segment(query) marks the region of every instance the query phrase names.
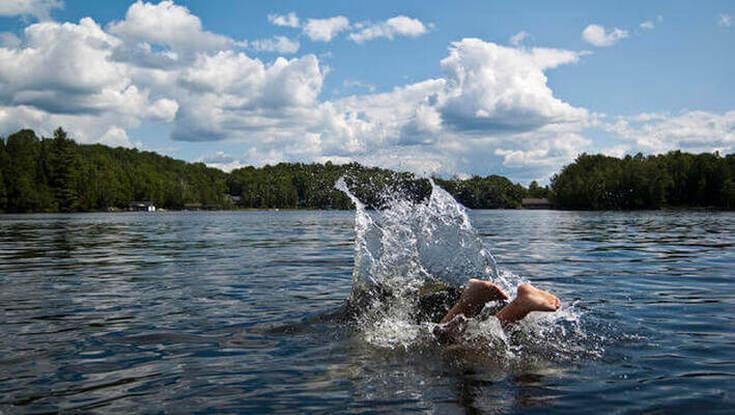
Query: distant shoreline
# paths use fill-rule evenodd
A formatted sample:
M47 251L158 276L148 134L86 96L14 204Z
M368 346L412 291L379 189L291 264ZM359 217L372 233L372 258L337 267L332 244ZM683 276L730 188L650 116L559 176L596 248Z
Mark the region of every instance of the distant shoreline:
M438 185L460 203L470 209L532 209L598 211L626 211L667 209L702 210L735 210L735 154L722 157L719 153L690 154L676 151L660 155L628 155L622 158L582 154L551 177L549 185L541 186L534 180L526 186L499 175L443 178L418 176L412 173L353 164L283 162L273 165L243 167L229 172L144 151L95 145L77 144L59 127L52 138L40 138L31 130L21 130L0 141L0 212L96 212L110 209L198 211L265 209L313 210L349 210L353 202L334 185L341 179L345 187L368 207L380 207L388 200L399 198L416 202L428 198Z
M96 213L119 214L147 214L153 216L157 214L180 213L206 214L221 213L250 212L344 212L354 211L354 208L340 209L298 208L272 208L268 209L260 208L240 208L236 209L202 210L184 210L162 209L154 212L121 210L112 211L102 210L98 210L67 212L52 211L44 212L0 212L0 217L14 215L21 215L25 216L36 215L80 215ZM587 209L570 209L550 208L546 209L508 208L477 208L475 209L467 208L468 211L517 211L540 212L582 212L613 213L658 212L733 212L731 210L715 207L665 207L657 209L632 209L624 210L602 209L597 210Z

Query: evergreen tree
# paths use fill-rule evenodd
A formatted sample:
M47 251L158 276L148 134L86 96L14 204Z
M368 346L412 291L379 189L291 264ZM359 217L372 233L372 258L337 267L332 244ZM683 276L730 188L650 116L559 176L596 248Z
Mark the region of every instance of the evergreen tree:
M7 137L6 147L8 161L6 175L7 210L13 212L28 212L37 211L42 207L38 191L37 166L40 146L39 139L32 130L21 130Z
M7 159L5 147L5 143L4 139L0 136L0 213L6 210L7 197L6 184L5 186L4 175L3 173L6 169L6 161Z
M79 179L80 171L80 163L75 150L75 144L72 140L68 138L66 132L61 128L54 130L54 136L51 143L52 153L50 167L51 175L51 184L54 190L54 194L60 211L65 212L75 211L80 207L79 194L77 190L77 183Z
M0 212L1 212L5 211L6 207L7 197L6 193L6 189L2 172L2 170L0 170Z

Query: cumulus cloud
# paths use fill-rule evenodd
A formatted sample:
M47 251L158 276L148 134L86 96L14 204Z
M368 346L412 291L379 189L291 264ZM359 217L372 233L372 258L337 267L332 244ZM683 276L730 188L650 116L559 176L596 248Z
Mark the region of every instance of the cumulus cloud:
M509 167L534 168L532 167L546 167L550 170L574 158L579 152L579 150L592 143L591 141L580 135L575 133L553 135L545 140L536 139L532 141L533 145L523 149L514 149L496 148L495 154L503 157L503 165Z
M32 16L39 20L49 20L51 10L63 7L63 2L59 0L3 0L0 4L0 16Z
M295 54L300 48L300 42L297 40L293 40L283 36L275 36L271 38L252 41L248 43L249 47L258 52L268 52L286 54Z
M193 65L180 74L179 84L183 88L179 91L181 107L177 115L173 137L180 140L191 141L214 140L241 137L254 137L260 132L267 134L272 131L275 136L282 134L299 124L299 118L312 111L321 88L324 76L315 57L310 55L290 60L278 58L269 66L240 52L224 51L213 55L201 55ZM283 132L274 131L281 128Z
M203 30L201 20L190 12L186 7L178 5L169 0L164 0L157 4L143 2L139 0L130 6L124 20L110 23L109 29L111 33L129 41L153 44L164 45L174 50L188 51L219 50L230 46L234 42L227 37Z
M391 40L395 37L401 36L408 37L417 37L427 33L428 29L426 25L418 19L405 16L399 15L378 23L369 25L358 31L350 34L349 38L355 42L360 43L378 38L386 38Z
M331 18L319 19L308 19L306 23L303 27L303 33L313 41L322 42L330 42L336 35L350 28L350 24L349 19L344 16L336 16Z
M613 45L624 38L628 37L628 32L618 28L606 29L602 26L595 24L590 24L582 31L582 39L588 43L598 47L608 47Z
M84 18L78 24L47 22L32 24L24 30L22 43L0 47L0 100L5 116L0 118L3 130L16 127L31 127L49 130L58 125L64 125L84 140L100 139L110 128L110 120L116 120L116 126L128 128L137 126L145 119L171 122L178 108L178 104L175 100L163 97L154 97L151 90L135 84L129 66L110 60L113 49L120 44L120 40L108 34L90 18Z
M733 149L733 113L650 113L610 120L567 102L554 94L545 75L549 70L580 61L585 53L559 49L504 46L478 39L463 39L451 44L445 58L438 63L438 77L396 87L386 92L375 93L372 85L356 81L343 81L344 88L361 88L363 93L332 100L320 99L328 69L313 55L259 59L248 55L249 51L296 53L298 41L277 37L244 43L204 30L198 17L168 0L156 4L133 2L124 18L104 28L88 17L76 23L41 22L29 25L20 36L0 36L0 135L27 126L49 136L55 127L62 126L81 142L101 142L118 146L133 146L127 132L147 121L168 125L175 141L226 141L235 155L213 153L199 160L222 169L283 161L352 161L435 174L499 172L524 181L547 176L582 151L599 150L617 154L630 151L665 151L671 148L702 149ZM302 27L316 39L327 41L351 27L346 17L310 20ZM620 140L600 148L584 135L589 128L601 128ZM388 35L384 26L380 35L364 33L364 39L404 35L397 30ZM290 25L298 17L272 16L272 23ZM374 25L360 27L352 34L360 34Z
M578 52L539 48L519 50L471 38L452 44L448 57L440 63L445 76L398 87L388 92L356 95L333 101L319 101L326 72L315 55L262 61L239 51L231 39L211 45L201 41L198 47L184 46L179 36L184 32L202 39L214 39L202 29L200 21L185 9L166 1L155 5L140 2L132 4L125 19L104 29L88 17L76 24L47 22L30 25L23 34L22 42L7 42L0 50L0 129L5 133L28 125L47 135L60 124L82 142L100 142L117 146L132 146L126 131L148 120L170 123L174 141L227 141L242 143L247 147L242 156L231 160L207 158L206 163L224 168L286 160L351 160L434 173L468 170L489 161L475 154L488 154L488 149L515 150L513 140L531 144L537 131L548 156L560 159L550 128L583 119L587 113L556 98L546 84L545 70L578 60ZM193 30L149 32L140 13L161 16L163 24L175 27L185 20ZM277 39L272 43L261 41L249 42L249 48L262 51L279 49ZM347 82L345 86L372 89L371 85ZM489 153L501 160L517 156Z
M524 50L506 47L476 39L465 39L453 43L448 57L441 61L442 68L447 76L448 88L439 107L444 121L457 130L484 132L491 131L521 131L535 129L547 124L576 122L584 119L588 113L583 109L574 107L553 96L553 92L548 86L544 71L561 65L576 62L581 53L565 50L541 48Z
M123 129L116 126L112 126L103 134L99 141L101 143L113 147L124 147L129 148L133 147L129 139L127 132Z
M133 85L126 67L109 59L111 49L120 42L106 33L91 18L83 18L79 24L45 22L29 26L24 33L27 46L19 48L0 48L0 95L4 101L19 105L28 105L47 112L72 114L85 113L93 114L108 111L134 115L143 114L148 117L170 120L176 110L176 103L169 100L151 101L149 91Z
M728 153L735 152L735 111L730 111L718 114L704 111L688 111L677 114L641 114L629 117L620 117L613 122L607 123L602 128L630 142L636 151L651 153L662 153L676 149L682 149L694 152L709 152L717 150Z
M267 17L269 22L274 25L278 26L294 28L298 28L300 26L300 22L298 16L293 12L291 12L286 15L270 14Z

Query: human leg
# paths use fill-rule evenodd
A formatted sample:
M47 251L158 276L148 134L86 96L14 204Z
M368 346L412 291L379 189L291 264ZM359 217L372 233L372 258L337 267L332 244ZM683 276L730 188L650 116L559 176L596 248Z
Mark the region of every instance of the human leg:
M466 288L462 293L458 301L447 313L441 321L442 324L450 322L457 316L461 314L466 318L471 318L477 316L482 310L485 304L491 301L503 300L508 299L507 295L497 286L488 281L474 279L470 279Z

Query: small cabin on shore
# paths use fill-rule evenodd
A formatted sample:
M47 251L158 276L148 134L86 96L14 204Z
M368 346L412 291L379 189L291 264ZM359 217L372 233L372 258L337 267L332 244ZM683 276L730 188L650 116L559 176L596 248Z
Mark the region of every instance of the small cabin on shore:
M545 198L522 198L522 207L525 209L551 209L553 206L549 200Z
M133 201L129 203L128 210L131 211L154 212L156 211L156 206L152 202L148 201Z

